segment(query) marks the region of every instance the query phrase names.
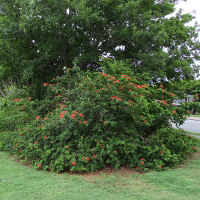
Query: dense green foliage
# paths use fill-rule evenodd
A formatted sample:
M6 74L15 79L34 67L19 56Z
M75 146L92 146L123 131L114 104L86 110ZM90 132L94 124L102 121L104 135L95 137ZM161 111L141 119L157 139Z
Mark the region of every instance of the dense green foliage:
M177 108L172 105L174 94L165 90L162 85L159 87L147 84L139 76L135 76L130 69L125 63L105 59L101 67L103 71L99 72L82 71L79 67L75 66L72 69L68 68L63 76L53 78L50 83L42 83L46 90L46 98L38 102L32 101L31 97L24 98L20 96L16 99L7 102L2 108L2 117L13 117L21 117L13 124L6 124L5 120L2 122L0 139L2 148L11 152L22 158L31 162L35 167L49 170L66 171L64 170L79 171L93 171L103 168L107 165L111 165L115 168L126 165L139 170L156 169L171 167L181 162L189 154L196 149L191 138L176 131L169 127L169 120L178 124L182 124L188 112L182 108ZM5 113L8 109L13 111L10 113Z
M176 0L169 1L145 0L73 0L69 1L63 0L47 0L43 1L35 0L8 0L10 1L1 0L0 25L0 80L11 78L27 84L31 86L31 90L36 92L39 96L43 95L40 89L41 82L45 82L55 76L63 74L63 66L70 67L75 60L82 70L88 67L93 69L98 67L99 58L104 53L109 53L117 59L130 59L132 62L132 69L136 73L140 73L147 72L151 74L153 81L178 80L181 78L189 78L193 77L195 66L194 59L199 60L199 43L197 40L197 27L190 27L185 25L193 19L192 15L179 13L172 17L168 16L174 12L174 7Z

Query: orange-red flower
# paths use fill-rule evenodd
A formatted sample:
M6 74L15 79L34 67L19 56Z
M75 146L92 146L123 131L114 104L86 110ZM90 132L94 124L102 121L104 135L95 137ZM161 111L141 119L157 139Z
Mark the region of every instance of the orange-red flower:
M38 169L39 168L43 166L41 164L37 164Z
M176 112L177 111L173 111L171 112L175 114Z
M45 134L44 139L46 139L46 135Z
M93 155L94 158L97 158L95 157L97 156Z
M88 158L90 157L86 157L87 162L89 162L90 159Z
M75 119L75 114L73 114L75 113L71 114L71 118Z
M15 101L21 101L21 99L14 99L16 100L12 100Z
M41 117L37 116L36 119L39 119Z
M112 98L111 96L111 99L115 99L116 98L118 100L123 100L117 96L113 96Z
M64 114L62 113L60 113L60 119L63 118L64 118Z
M80 117L83 117L83 114L80 113L80 115L79 113Z
M85 121L83 122L86 124L89 122Z
M72 162L72 165L75 166L76 164L76 162Z

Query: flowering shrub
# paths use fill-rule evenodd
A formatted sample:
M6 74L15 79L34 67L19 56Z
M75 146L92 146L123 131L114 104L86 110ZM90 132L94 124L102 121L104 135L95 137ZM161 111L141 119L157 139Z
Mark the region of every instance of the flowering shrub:
M134 76L128 67L122 63L114 61L105 61L102 66L102 72L81 71L76 65L71 69L67 69L64 76L55 78L49 83L43 84L47 91L47 97L43 100L39 102L35 112L32 112L32 120L20 127L16 127L15 132L4 132L2 136L6 141L4 146L15 154L31 162L35 168L49 170L66 171L64 170L79 171L93 171L103 168L107 165L111 165L115 168L125 165L141 170L146 170L152 168L160 170L162 168L173 166L178 163L188 154L195 151L192 139L168 128L170 120L178 124L182 123L188 113L182 108L175 108L172 104L174 94L166 91L162 86L156 87L143 82L139 76ZM12 102L17 104L22 101L15 100ZM31 100L22 102L26 105Z

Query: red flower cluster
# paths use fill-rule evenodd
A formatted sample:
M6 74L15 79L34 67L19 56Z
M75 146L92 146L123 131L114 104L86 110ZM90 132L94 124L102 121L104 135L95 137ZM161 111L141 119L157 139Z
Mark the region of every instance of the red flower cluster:
M60 118L58 119L64 118L64 114L62 113L60 113Z
M15 101L21 101L21 99L14 99L16 100L12 100Z
M113 80L117 79L113 76L111 76L108 80L115 79Z
M119 80L115 80L117 81L113 81L113 83L116 83L121 81Z
M37 167L40 168L43 166L41 164L37 164Z
M123 100L117 96L113 96L112 98L111 96L111 99L115 99L116 98L118 100Z
M71 118L75 119L75 114L73 114L75 113L71 114Z
M86 157L87 162L91 161L90 160L90 158L88 157Z
M101 72L99 73L107 77L110 76L104 73Z
M76 165L76 162L74 162L70 163L74 166Z
M139 88L140 89L144 87L149 87L146 85L136 85L134 86L137 90Z

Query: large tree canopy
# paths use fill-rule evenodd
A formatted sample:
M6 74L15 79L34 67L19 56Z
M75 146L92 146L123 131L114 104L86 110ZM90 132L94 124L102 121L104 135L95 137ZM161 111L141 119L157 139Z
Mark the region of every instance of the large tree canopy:
M1 4L0 19L0 71L1 79L12 78L17 78L23 82L36 83L43 81L55 75L60 75L63 71L63 66L70 67L75 60L83 70L88 66L96 67L100 57L104 53L109 53L117 59L129 59L132 63L133 71L137 73L149 72L153 80L177 80L180 78L190 78L194 76L195 60L200 60L199 53L200 46L197 40L197 27L185 26L193 19L192 15L179 13L174 16L168 17L173 12L176 1L162 0L163 1L153 0L70 0L0 0Z

